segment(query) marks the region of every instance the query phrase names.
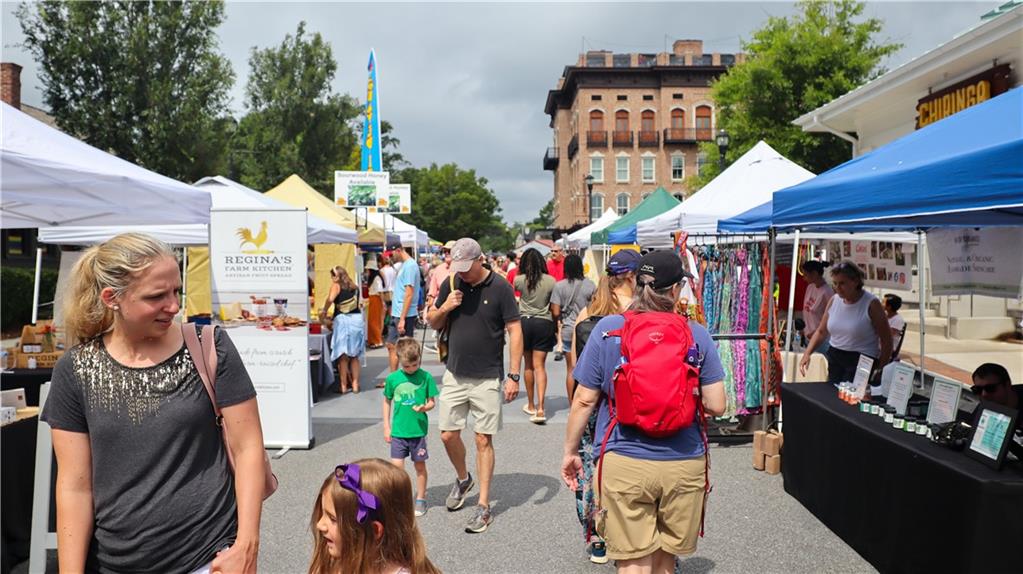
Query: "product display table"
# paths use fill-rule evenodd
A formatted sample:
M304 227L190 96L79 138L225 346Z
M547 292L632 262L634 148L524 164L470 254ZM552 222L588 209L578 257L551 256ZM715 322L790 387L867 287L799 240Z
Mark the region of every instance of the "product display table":
M29 406L38 406L39 402L39 389L42 384L49 382L52 374L52 369L37 368L39 369L11 369L0 372L0 386L2 386L2 390L11 390L21 388L25 388L26 401Z
M938 446L926 438L895 429L881 420L839 400L835 387L826 383L782 384L784 446L783 465L784 489L881 572L1020 572L1019 545L1023 539L1023 472L1018 463L996 471L960 452Z

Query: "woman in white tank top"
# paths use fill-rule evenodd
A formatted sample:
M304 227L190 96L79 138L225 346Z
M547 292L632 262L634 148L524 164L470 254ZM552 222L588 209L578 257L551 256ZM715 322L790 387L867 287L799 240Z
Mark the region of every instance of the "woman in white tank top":
M864 290L863 285L864 274L856 264L850 261L842 261L831 268L832 283L836 293L831 299L821 321L800 361L800 371L805 374L812 352L820 343L830 338L830 347L826 353L829 373L828 382L834 383L852 381L860 354L875 358L874 368L878 372L890 360L892 353L892 335L881 303L874 295Z

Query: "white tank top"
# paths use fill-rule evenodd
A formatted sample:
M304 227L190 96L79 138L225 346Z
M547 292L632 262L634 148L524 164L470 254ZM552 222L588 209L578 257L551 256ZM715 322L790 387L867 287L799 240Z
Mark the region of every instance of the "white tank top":
M833 296L829 310L827 328L830 335L830 345L839 349L868 355L877 358L880 354L879 338L871 322L868 311L871 302L878 299L871 293L864 290L862 295L856 303L848 304L837 294Z

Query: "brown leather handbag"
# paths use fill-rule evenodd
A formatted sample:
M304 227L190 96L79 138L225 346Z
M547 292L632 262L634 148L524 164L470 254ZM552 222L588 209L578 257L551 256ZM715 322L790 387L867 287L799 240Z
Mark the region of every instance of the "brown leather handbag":
M449 315L444 326L438 333L437 338L437 347L440 362L445 363L448 357L449 351L449 345L451 322ZM455 278L455 273L449 274L449 297L454 292Z

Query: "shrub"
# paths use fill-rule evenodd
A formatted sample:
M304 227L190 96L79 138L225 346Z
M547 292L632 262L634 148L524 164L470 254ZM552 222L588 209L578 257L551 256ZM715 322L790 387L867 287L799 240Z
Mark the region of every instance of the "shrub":
M34 270L30 268L5 267L0 268L0 329L6 332L16 329L31 322L31 310L33 298ZM58 274L57 270L43 268L40 280L40 303L47 303L54 299ZM52 317L52 307L45 307L40 310L39 317Z

